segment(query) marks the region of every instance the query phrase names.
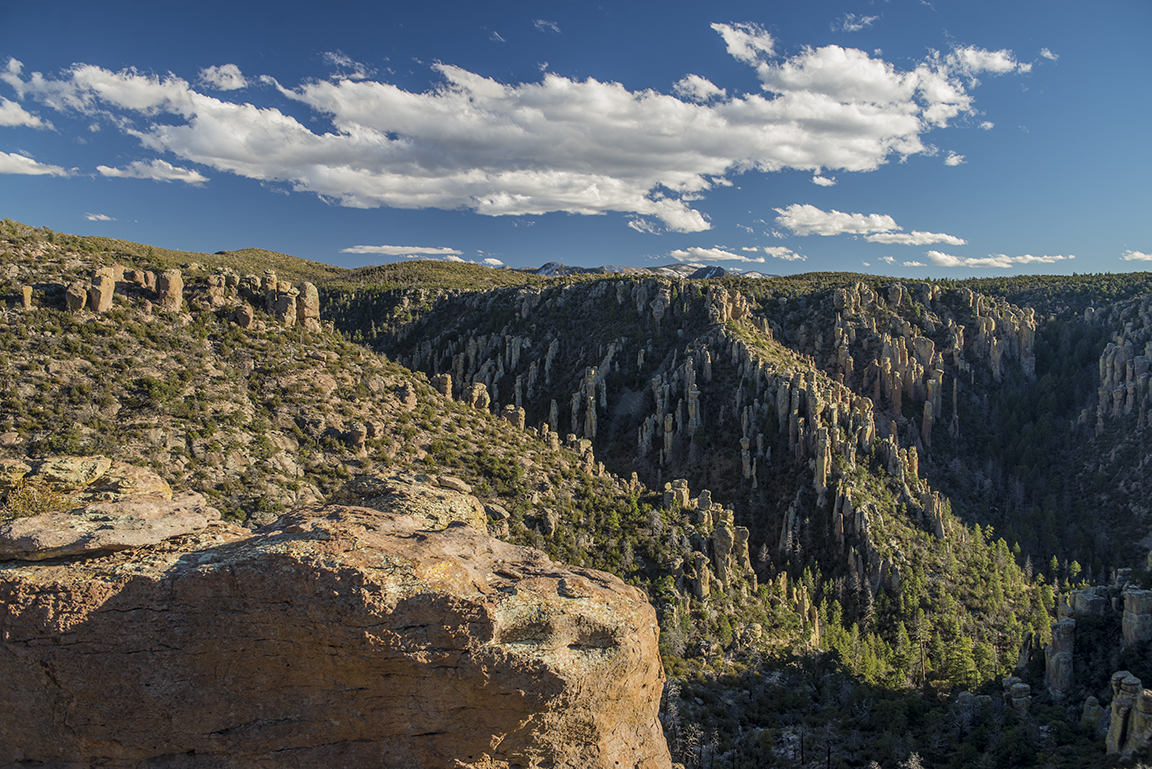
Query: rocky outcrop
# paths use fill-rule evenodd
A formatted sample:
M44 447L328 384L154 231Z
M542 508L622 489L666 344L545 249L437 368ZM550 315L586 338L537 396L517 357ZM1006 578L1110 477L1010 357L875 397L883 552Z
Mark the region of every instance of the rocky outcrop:
M186 492L174 495L166 482L150 470L135 467L100 456L86 457L59 457L27 463L0 459L0 490L5 504L0 509L0 560L36 561L67 556L89 555L152 545L173 537L201 530L220 520L220 512L207 504L200 493Z
M1121 754L1124 758L1143 752L1152 742L1152 690L1142 688L1141 680L1127 671L1120 671L1112 675L1111 681L1113 696L1110 710L1111 714L1106 740L1106 750L1108 754Z
M449 476L364 474L355 477L332 497L332 501L339 504L367 507L384 512L401 512L415 518L426 528L438 530L446 528L454 523L463 523L485 532L487 519L485 506L471 494L472 488L462 481Z
M1073 648L1076 623L1072 618L1063 618L1051 626L1052 638L1051 642L1045 649L1045 680L1049 692L1056 701L1060 701L1071 686L1073 671Z
M331 506L301 509L254 533L225 523L147 549L69 563L27 565L0 570L2 652L0 656L0 763L64 766L297 767L360 766L447 767L671 767L657 715L662 686L655 614L640 591L605 573L562 567L535 550L507 545L465 525L432 532L414 517L359 508Z
M170 269L162 272L156 278L156 285L157 303L160 310L168 312L179 312L182 308L184 283L180 270Z
M1123 641L1125 645L1131 645L1143 641L1152 640L1152 590L1140 590L1135 588L1126 590L1123 594L1124 605L1122 623Z

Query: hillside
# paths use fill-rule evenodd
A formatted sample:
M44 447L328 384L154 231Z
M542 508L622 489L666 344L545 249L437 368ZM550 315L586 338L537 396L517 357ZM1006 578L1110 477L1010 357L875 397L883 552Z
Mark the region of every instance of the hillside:
M151 468L174 488L199 491L235 522L255 527L302 503L369 500L384 478L400 473L458 475L488 508L489 532L565 563L609 571L643 590L658 612L668 685L662 719L673 757L690 766L806 766L817 752L833 766L900 765L915 755L928 766L977 766L975 748L1003 766L1082 766L1086 755L1104 760L1104 738L1067 719L1065 705L1111 699L1110 677L1121 662L1119 637L1100 631L1117 653L1083 665L1075 689L1054 693L1045 678L1044 648L1071 588L1092 583L1121 595L1114 571L1143 564L1149 545L1148 365L1152 341L1148 274L921 284L846 273L706 280L592 273L547 277L459 264L422 261L345 271L256 249L205 255L57 234L6 222L0 264L3 297L0 461L96 453ZM68 288L117 263L121 269L107 310L67 310ZM320 324L287 323L275 307L307 280L318 290ZM166 312L156 291L132 276L176 267L184 288L178 309ZM1030 686L1031 707L1003 707L1001 678L1014 673ZM957 721L963 691L993 696ZM1124 647L1134 673L1143 647ZM247 305L252 318L244 328L235 309Z

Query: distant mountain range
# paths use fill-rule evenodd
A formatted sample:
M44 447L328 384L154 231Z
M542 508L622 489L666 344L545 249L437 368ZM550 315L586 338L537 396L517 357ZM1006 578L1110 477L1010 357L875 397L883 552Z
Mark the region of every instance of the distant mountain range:
M652 275L684 279L711 279L729 277L761 278L778 277L756 271L742 272L731 271L719 266L702 266L678 263L649 268L612 265L586 268L566 265L560 262L549 262L538 268L517 268L516 271L550 277L581 274L593 274Z

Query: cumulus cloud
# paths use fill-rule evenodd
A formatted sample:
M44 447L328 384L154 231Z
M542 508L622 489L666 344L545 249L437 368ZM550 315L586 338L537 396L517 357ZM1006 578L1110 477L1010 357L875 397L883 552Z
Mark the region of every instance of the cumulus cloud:
M380 255L413 257L418 256L457 256L463 253L456 249L444 247L399 246L383 245L378 246L366 245L359 245L342 249L340 253L359 254L376 254Z
M533 25L539 32L549 32L560 33L561 30L556 22L540 19L533 20Z
M793 204L784 209L773 209L779 214L776 219L776 223L798 235L809 235L814 234L825 236L844 234L862 234L884 232L899 229L895 221L891 216L875 214L845 213L836 210L825 211L808 204Z
M458 256L451 254L449 254L444 256L442 260L444 261L460 263L464 263L467 261Z
M671 251L670 256L680 262L706 262L727 261L761 263L765 261L765 257L753 258L747 257L732 253L719 248L710 248L692 247L687 249L679 249Z
M149 162L141 161L135 161L123 168L116 168L103 165L96 166L99 173L105 177L150 179L163 182L180 181L195 185L203 184L209 179L195 170L175 166L163 160L155 159Z
M889 244L914 245L925 245L937 243L945 243L951 245L963 245L968 242L961 238L941 233L934 233L919 231L913 231L909 233L882 233L865 236L865 240L871 242Z
M979 124L979 128L986 131L994 129L994 123L990 121L984 121Z
M703 103L713 99L726 97L726 90L719 87L703 77L693 74L689 74L675 84L673 89L674 93L683 98L694 102Z
M85 213L85 219L91 221L116 221L113 217L103 214Z
M923 267L927 266L925 263L913 260L914 261L906 261L902 262L902 266L909 267Z
M930 55L908 71L859 50L829 46L778 57L772 36L755 24L713 24L732 57L756 69L763 92L736 95L703 78L686 75L674 93L629 89L621 83L573 79L545 72L539 81L504 83L445 63L433 65L442 83L419 93L374 78L369 69L339 52L324 54L340 74L286 88L266 74L258 78L291 104L290 111L246 102L234 91L205 94L175 75L156 75L77 64L57 76L25 75L14 58L0 75L23 99L29 95L48 108L93 117L137 139L144 148L216 170L317 195L334 205L365 207L468 209L487 216L617 212L680 232L706 231L711 226L695 202L737 174L801 170L817 175L874 170L891 161L933 151L921 141L924 133L972 110L971 90L976 73L1004 73L1018 68L1011 52L964 48ZM558 31L554 23L539 21L541 31Z
M822 176L818 173L812 177L812 182L820 186L834 186L836 182L835 178L829 178Z
M806 261L807 257L804 255L797 254L790 249L785 247L765 247L763 250L770 256L787 261Z
M1152 261L1152 254L1144 253L1132 250L1126 250L1120 258L1120 259L1126 261Z
M227 91L237 90L247 87L248 83L237 65L229 63L224 65L208 67L200 71L199 82L204 85L218 90Z
M937 251L931 250L925 253L932 265L950 267L989 268L1010 269L1015 266L1025 264L1051 264L1061 261L1075 259L1073 255L1040 256L1024 255L1011 257L1003 254L990 254L986 257L958 257Z
M0 174L35 175L69 176L69 171L59 166L39 163L32 158L18 154L0 151Z
M1043 47L1040 52L1041 57L1050 60L1054 61L1058 60L1059 56L1046 47Z
M950 151L943 163L947 166L954 167L965 163L965 156Z
M877 16L858 16L852 13L847 13L842 17L831 24L831 29L834 31L857 32L869 27L881 17Z
M0 126L7 127L27 127L52 129L52 123L43 120L39 117L28 112L19 104L0 96Z
M880 257L880 261L884 262L892 266L895 262L895 258L890 256L884 256Z
M483 260L483 264L493 267L500 267L505 265L501 260L494 258L486 258Z

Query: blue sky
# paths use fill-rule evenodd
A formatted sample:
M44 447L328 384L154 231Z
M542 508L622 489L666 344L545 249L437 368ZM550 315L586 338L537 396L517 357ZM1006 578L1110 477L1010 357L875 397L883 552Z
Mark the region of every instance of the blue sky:
M696 263L777 274L817 271L859 271L916 278L1146 270L1152 262L1152 45L1152 2L975 1L627 3L232 3L60 2L0 3L0 215L74 234L98 234L199 252L259 246L346 267L412 258L445 258L511 266Z

